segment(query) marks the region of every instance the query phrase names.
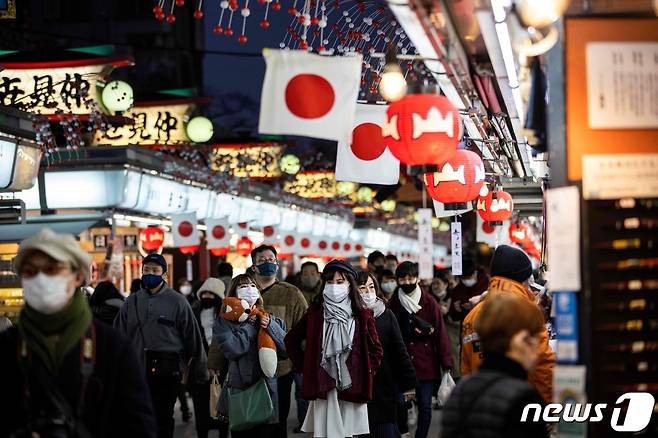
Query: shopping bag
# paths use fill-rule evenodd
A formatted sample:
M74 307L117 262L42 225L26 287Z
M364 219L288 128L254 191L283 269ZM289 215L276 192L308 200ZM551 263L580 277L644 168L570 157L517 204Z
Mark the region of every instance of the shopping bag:
M213 419L218 419L218 408L217 408L220 395L221 386L219 381L219 377L217 375L213 375L211 379L210 386L210 399L209 403L210 415Z
M438 401L441 406L445 406L452 392L456 385L450 373L445 372L443 376L438 392Z
M274 408L265 379L259 379L257 383L246 389L242 390L234 388L229 388L229 426L231 431L240 431L250 429L261 424L267 423L272 417L274 413Z

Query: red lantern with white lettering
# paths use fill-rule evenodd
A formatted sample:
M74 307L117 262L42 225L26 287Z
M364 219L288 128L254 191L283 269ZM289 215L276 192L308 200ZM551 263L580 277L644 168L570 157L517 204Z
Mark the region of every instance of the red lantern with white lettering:
M239 255L243 256L247 256L250 254L254 247L253 241L247 237L242 237L237 241L236 246L236 251Z
M478 197L477 202L477 211L483 221L492 226L498 226L503 224L503 222L511 217L513 210L513 200L510 194L504 191L489 191L486 197Z
M231 247L227 246L226 247L212 248L211 247L210 251L214 256L223 256L227 255Z
M445 210L459 210L467 208L467 203L477 198L484 183L485 174L484 165L481 159L476 153L466 150L457 150L452 158L439 165L438 172L425 174L425 182L429 195L434 199L445 204Z
M155 252L159 251L162 247L164 242L164 231L160 228L156 226L151 226L140 230L139 235L139 243L142 249L146 252Z
M382 127L382 134L386 143L394 156L404 164L414 165L437 164L446 161L455 153L460 136L461 123L458 109L444 96L432 94L410 94L388 106L386 121Z

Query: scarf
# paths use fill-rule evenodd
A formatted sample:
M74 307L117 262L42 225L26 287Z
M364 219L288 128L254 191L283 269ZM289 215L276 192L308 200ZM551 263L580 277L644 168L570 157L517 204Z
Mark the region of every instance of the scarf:
M383 314L386 308L384 301L380 298L377 298L377 299L371 309L372 309L374 313L374 317L377 318Z
M352 349L352 343L355 327L350 297L339 303L333 302L325 297L323 306L324 313L323 341L320 366L336 381L336 386L337 390L342 391L351 387L352 383L351 377L346 364L347 359Z
M418 312L422 308L419 304L421 296L421 291L418 285L415 290L409 295L400 289L398 292L399 299L401 304L404 308L409 314L414 314Z
M92 320L92 314L83 292L76 291L70 304L59 312L49 315L38 312L27 305L21 311L18 323L18 330L21 337L26 343L29 349L39 357L52 375L57 375L64 361L66 355L79 341L88 328Z

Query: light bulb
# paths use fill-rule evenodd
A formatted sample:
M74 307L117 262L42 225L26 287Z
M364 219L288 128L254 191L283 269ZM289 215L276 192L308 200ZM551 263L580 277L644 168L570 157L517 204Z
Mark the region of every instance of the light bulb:
M112 112L124 112L131 108L134 100L132 87L127 82L116 80L106 84L101 93L101 99L106 109Z
M517 0L516 5L521 18L525 25L537 28L541 28L549 25L557 21L564 13L569 6L570 0Z
M397 101L406 95L407 89L407 84L401 69L397 63L393 64L387 64L384 69L379 87L380 93L385 100L391 102Z

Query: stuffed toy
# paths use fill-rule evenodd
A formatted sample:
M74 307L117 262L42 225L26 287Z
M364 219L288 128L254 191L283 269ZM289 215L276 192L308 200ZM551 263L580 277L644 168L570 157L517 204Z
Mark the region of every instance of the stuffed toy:
M261 327L258 334L258 352L260 365L263 372L266 377L271 378L275 376L278 363L275 344L267 330ZM250 307L247 301L234 297L226 297L223 302L226 306L226 311L222 313L222 317L227 320L237 322L245 322L249 317L254 315L260 318L269 315L255 306Z

